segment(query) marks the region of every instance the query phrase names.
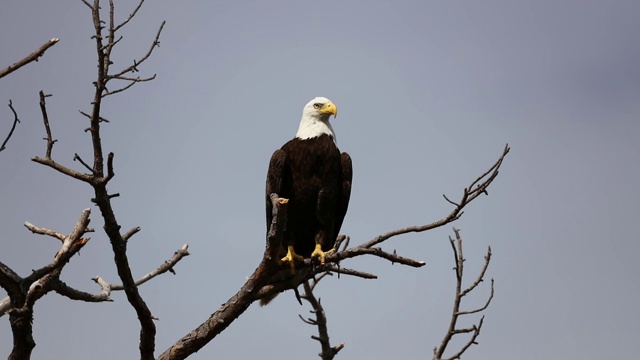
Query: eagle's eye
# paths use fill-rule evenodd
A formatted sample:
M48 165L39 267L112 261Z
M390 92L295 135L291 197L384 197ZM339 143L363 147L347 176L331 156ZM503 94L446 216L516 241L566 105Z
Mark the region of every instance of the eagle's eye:
M313 105L314 109L318 109L322 106L321 105L320 103L316 103Z

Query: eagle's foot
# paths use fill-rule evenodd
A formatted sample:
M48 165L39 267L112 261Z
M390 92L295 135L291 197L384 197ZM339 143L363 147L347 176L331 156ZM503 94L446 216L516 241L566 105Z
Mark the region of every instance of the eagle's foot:
M294 275L295 271L295 261L299 261L300 262L304 260L305 259L301 256L295 253L294 248L294 246L290 245L288 247L287 255L281 259L280 258L280 263L284 263L288 262L290 266L291 271Z
M332 249L326 252L322 251L322 249L321 244L316 244L315 250L312 252L311 257L318 257L320 261L320 262L323 266L325 263L325 256L330 255L335 252L335 249Z

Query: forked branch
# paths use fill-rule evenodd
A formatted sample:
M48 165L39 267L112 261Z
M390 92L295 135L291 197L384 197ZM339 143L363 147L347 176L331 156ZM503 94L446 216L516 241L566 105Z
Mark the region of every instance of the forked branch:
M52 281L58 278L64 266L90 239L82 237L88 229L90 209L85 209L71 233L63 239L59 239L59 232L33 227L30 229L36 233L50 235L62 241L62 245L51 263L32 272L29 276L22 278L4 264L0 263L0 284L8 293L10 301L0 300L0 317L9 312L13 338L13 349L8 359L28 359L35 345L32 334L33 308L34 303L51 290L50 285Z
M112 291L123 291L125 287L121 284L110 284L99 276L91 279L101 287L101 292L97 294L93 294L78 290L69 286L65 283L59 280L52 284L52 289L61 295L74 300L89 302L97 302L114 301L109 297ZM166 261L156 269L143 276L135 282L137 287L141 285L161 274L168 272L175 274L174 266L183 258L189 255L187 243L175 252L171 259Z
M52 262L48 265L33 271L31 275L25 278L25 281L29 284L49 273L65 265L73 255L79 251L90 239L83 237L87 230L90 221L89 217L90 213L90 209L85 209L73 230L62 242L62 247L56 254Z
M54 140L52 134L46 104L46 98L52 95L45 95L42 89L39 93L40 98L40 102L39 102L46 134L47 135L44 139L47 143L45 157L43 158L37 156L32 158L32 161L36 162L49 167L61 173L84 182L90 183L93 179L93 174L83 174L58 163L52 159L52 153L53 147L57 140Z
M480 333L484 319L483 315L478 322L478 323L466 328L458 328L457 323L460 316L478 313L485 310L489 305L493 298L494 294L494 282L491 278L490 295L483 306L473 310L465 311L460 310L462 299L477 287L484 279L485 274L491 259L491 249L489 246L483 266L479 274L473 283L464 290L462 287L464 272L464 261L462 244L462 240L459 229L453 228L456 239L449 238L453 251L455 264L456 284L456 291L454 299L454 304L449 327L440 345L434 349L433 360L450 360L459 359L468 349L472 344L477 344L476 340ZM453 337L458 334L465 334L470 333L470 337L458 351L449 357L444 358L444 353L449 345Z
M156 269L146 274L137 280L135 281L135 285L139 286L154 278L159 275L169 272L175 274L174 266L186 256L190 255L188 251L188 244L184 244L181 248L174 252L174 254L172 258L166 261ZM109 283L99 276L91 279L101 286L102 291L99 295L108 298L112 290L113 291L119 291L124 290L124 286L121 284L113 284Z

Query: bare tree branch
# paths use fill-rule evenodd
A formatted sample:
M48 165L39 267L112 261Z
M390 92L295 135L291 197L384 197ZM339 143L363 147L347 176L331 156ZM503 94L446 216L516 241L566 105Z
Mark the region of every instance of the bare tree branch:
M145 0L141 0L133 11L128 17L127 19L123 21L123 22L114 28L114 32L116 32L121 28L125 26L137 13L143 4Z
M120 291L124 290L124 286L120 284L110 284L100 277L92 278L92 280L100 285L102 291L98 294L91 294L71 287L62 281L57 276L47 280L46 292L53 290L62 295L74 300L89 302L97 302L114 301L109 297L112 291ZM184 257L189 255L187 243L175 252L172 258L166 261L156 269L136 280L136 286L141 285L155 277L164 273L169 272L175 274L174 267ZM32 226L28 228L37 234L50 235L56 237L59 233L46 229L36 228ZM12 308L8 297L0 301L0 318L4 313ZM18 277L16 281L19 283L22 280ZM30 228L35 228L35 232Z
M21 278L4 264L0 263L0 285L7 290L10 300L9 304L4 300L0 302L2 306L1 316L8 312L13 335L13 347L8 359L29 359L35 344L32 333L33 313L33 304L51 289L48 284L59 276L64 265L90 240L82 237L86 233L89 222L90 209L85 209L80 217L71 233L62 240L62 245L51 263L32 272L30 276ZM31 227L37 233L46 234L58 238L58 233L50 230Z
M338 251L344 242L343 250L348 248L350 241L350 237L346 235L339 235L337 238L335 243L334 246L335 251Z
M482 282L491 259L491 249L489 246L483 267L478 276L472 284L466 289L462 290L462 284L464 273L464 260L462 242L459 229L453 228L457 240L449 238L454 256L456 279L456 290L453 309L449 327L440 345L434 349L433 360L450 360L459 359L468 349L472 344L477 344L476 340L480 333L484 320L484 316L481 317L478 323L466 328L457 328L457 323L460 316L477 313L485 310L489 305L494 295L494 282L492 278L491 282L490 295L484 306L471 311L460 311L461 300ZM471 336L465 344L453 355L446 358L442 358L453 337L458 334L465 334L471 332Z
M305 323L317 326L318 330L318 336L311 336L311 338L318 341L321 345L321 353L318 355L324 360L332 360L339 351L344 347L344 342L336 346L331 346L328 333L327 322L327 318L321 303L320 299L315 297L313 290L317 284L322 278L313 281L313 285L310 285L308 280L302 283L305 291L300 297L308 302L313 308L310 312L315 315L315 319L309 319L305 320L301 315L300 317Z
M494 296L494 280L492 277L490 287L490 294L485 304L481 307L473 310L465 311L460 311L455 314L458 315L466 315L481 312L487 309L491 302Z
M73 159L75 161L77 161L81 163L85 168L91 172L93 172L93 169L85 162L84 161L77 153L75 153Z
M362 245L356 247L350 248L330 255L326 257L326 263L338 262L344 259L351 258L362 255L372 255L386 259L392 262L417 268L426 265L425 261L420 261L400 256L396 254L383 251L381 248L369 248ZM307 262L312 263L311 259L305 259L305 263Z
M87 0L86 0L81 0L84 4L88 6L93 12L94 8Z
M51 159L52 150L53 146L57 140L52 140L52 134L48 117L46 106L46 97L50 97L52 95L45 95L42 89L39 93L40 101L40 106L47 135L45 139L47 141L46 158Z
M5 68L0 70L0 78L1 78L17 70L23 66L29 63L34 61L38 61L38 58L44 55L45 51L57 43L60 40L57 38L52 38L45 43L36 50L22 59L11 65Z
M138 72L138 66L147 60L151 55L156 47L159 47L160 43L159 39L162 31L166 22L167 21L163 21L160 26L153 41L151 46L145 55L144 55L138 60L134 60L133 64L129 66L115 74L109 76L109 79L120 79L127 80L126 78L123 78L123 75L130 72ZM152 77L145 80L138 80L131 78L127 79L129 80L136 81L146 81L151 80L156 77L153 75Z
M104 97L116 94L124 91L128 89L134 85L141 82L145 82L153 80L156 78L156 77L155 73L153 76L147 78L135 77L137 78L117 77L111 79L129 81L130 83L123 87L113 91L109 91L105 92Z
M103 292L97 294L93 294L82 291L69 286L58 278L57 278L51 282L51 289L59 294L68 298L74 300L89 302L111 302L113 301L108 295Z
M94 0L92 4L82 0L91 10L95 33L93 37L95 41L98 64L97 78L94 83L95 91L91 114L89 131L91 135L94 156L92 171L88 181L94 189L95 196L93 200L99 208L104 220L104 229L111 243L118 275L122 282L125 293L129 302L136 312L140 323L140 353L141 359L154 359L156 329L151 312L139 292L134 279L132 275L126 251L127 241L120 232L120 226L115 216L110 200L118 194L110 195L106 187L108 183L114 176L113 153L109 153L107 159L107 175L104 174L104 155L100 133L100 124L104 121L100 115L103 98L109 93L106 86L109 80L120 77L128 70L113 75L108 72L112 63L111 54L119 39L116 40L116 31L128 23L141 7L141 0L129 18L119 25L115 26L114 5L113 0L109 0L109 16L106 39L103 34L105 23L101 20L100 5L100 0ZM127 69L133 69L148 58L159 43L159 38L164 22L163 22L150 49L143 58Z
M31 283L51 272L65 265L73 255L79 251L90 239L81 237L85 234L90 221L89 217L90 213L90 209L85 209L82 214L76 225L70 234L64 238L63 243L61 248L55 256L53 261L48 265L33 271L32 274L24 279L26 282Z
M6 145L9 140L12 136L17 125L20 122L17 113L13 107L12 102L10 99L8 105L12 112L14 116L14 120L11 128L6 138L0 146L0 152L6 149Z
M368 248L378 244L392 237L412 232L422 232L442 226L452 222L460 218L463 214L463 208L479 196L484 193L486 194L486 190L497 176L500 168L505 157L510 151L510 146L506 144L502 154L494 165L465 188L461 200L457 203L451 201L445 197L448 202L456 206L447 216L439 220L429 224L418 226L412 226L394 230L378 236L367 243L362 246Z
M29 222L25 222L24 226L33 233L35 234L46 235L53 237L59 240L64 243L64 242L67 237L67 236L58 232L49 229L37 227Z
M46 107L46 98L52 95L45 95L42 89L39 93L40 99L40 106L43 118L43 121L47 135L47 137L43 139L47 141L46 153L44 159L37 156L32 158L33 161L52 168L61 173L82 181L89 183L93 180L92 174L84 174L66 167L54 161L51 156L53 147L57 140L53 140L52 133Z
M135 227L131 229L122 236L125 241L127 241L134 235L140 231L142 229L139 227ZM186 247L186 244L185 245Z
M352 269L340 267L335 264L325 264L325 270L335 273L340 274L348 275L358 277L365 279L376 279L379 277L374 274Z
M48 235L59 239L62 243L61 249L56 254L53 261L48 265L32 272L30 276L23 279L5 265L0 262L0 284L7 290L9 297L0 301L0 317L9 312L19 314L19 317L29 317L32 313L32 307L35 301L51 290L48 286L51 282L56 280L65 264L87 243L88 239L81 237L86 233L93 230L88 228L90 209L85 209L75 227L69 235L65 236L58 232L52 230L36 227L28 222L24 225L31 231L36 234ZM22 347L30 344L33 339L21 340L14 339L14 343L20 343ZM21 333L30 332L30 328L22 324ZM10 280L17 286L12 288L4 279ZM20 353L26 353L26 348L16 349ZM28 285L28 291L22 290ZM22 318L22 322L29 319Z
M92 116L83 111L79 110L77 111L81 112L79 113L86 117L90 120L91 120ZM99 117L99 121L108 123L111 122L107 119L101 116ZM89 129L85 129L85 132L91 130Z
M184 257L190 255L188 251L188 244L184 244L180 249L176 251L171 259L166 261L156 269L146 274L139 279L135 281L135 285L139 286L159 275L168 272L175 274L173 267ZM111 291L115 291L124 290L124 286L121 284L110 284L100 277L98 276L91 279L100 285L103 291L106 291L109 296Z

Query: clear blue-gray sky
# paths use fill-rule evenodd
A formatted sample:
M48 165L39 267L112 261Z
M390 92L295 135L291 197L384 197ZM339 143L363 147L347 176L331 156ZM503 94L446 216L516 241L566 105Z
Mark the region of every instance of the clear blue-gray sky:
M152 270L186 242L193 254L177 266L177 276L165 275L140 288L158 321L157 354L198 325L239 289L258 263L264 245L264 178L270 153L295 135L303 104L315 96L327 96L337 104L340 116L333 122L341 149L350 153L355 164L351 206L342 230L358 244L391 229L438 220L452 209L441 196L459 197L463 188L496 160L507 141L513 149L487 197L476 200L455 225L463 230L469 280L479 268L488 245L495 251L488 276L496 278L496 294L477 345L467 355L475 359L621 359L634 357L640 317L637 217L640 198L640 45L640 4L636 1L314 1L148 2L123 33L122 43L115 51L115 67L124 67L146 51L161 21L167 20L159 49L141 69L141 75L159 74L154 82L141 84L105 102L103 116L111 121L104 129L105 150L115 152L116 176L109 189L122 195L114 201L116 213L124 228L141 226L143 230L130 241L129 254L136 277ZM0 80L0 135L9 131L12 116L7 105L11 98L22 122L0 158L1 260L23 275L50 261L60 245L55 240L31 235L23 226L24 221L68 233L84 208L91 207L91 188L28 160L45 152L44 132L37 102L39 89L54 95L47 99L58 161L81 170L72 154L91 159L85 119L77 111L89 109L95 75L95 53L89 9L79 1L5 1L0 7L0 68L20 59L53 36L61 39L42 59ZM389 241L384 248L428 262L423 269L406 268L377 259L359 259L342 264L380 275L376 282L346 277L324 281L317 290L326 309L332 342L347 344L339 359L429 358L447 328L453 294L454 276L448 228ZM138 357L138 322L123 293L114 293L115 303L87 304L49 294L35 306L35 359L106 359ZM308 337L317 331L297 318L309 310L286 292L266 308L253 307L192 359L247 358L313 359L320 346ZM65 269L62 279L81 290L98 292L90 278L98 275L116 283L111 251L106 236L99 231ZM6 357L12 344L8 316L0 317L0 353ZM483 304L487 284L464 304L465 309ZM121 20L129 14L135 1L118 1L116 15ZM101 219L94 208L92 226L101 228Z

